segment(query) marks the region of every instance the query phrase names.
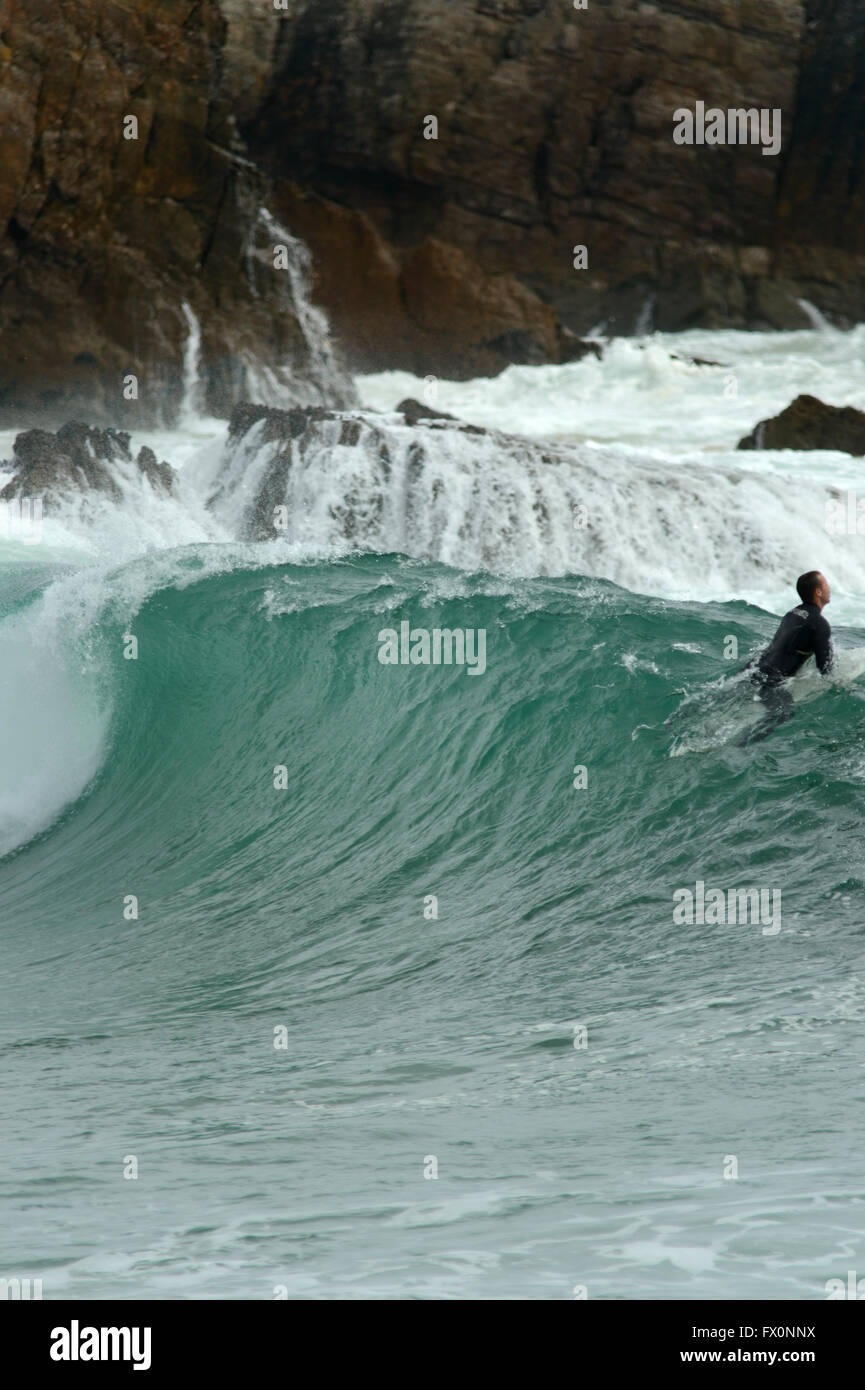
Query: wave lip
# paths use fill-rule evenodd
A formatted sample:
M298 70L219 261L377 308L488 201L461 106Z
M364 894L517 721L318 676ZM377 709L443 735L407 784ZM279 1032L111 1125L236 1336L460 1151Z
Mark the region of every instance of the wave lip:
M32 612L9 619L0 628L0 668L4 672L0 688L0 765L4 771L0 787L0 856L5 855L49 826L67 804L78 798L99 770L106 750L110 713L92 676L75 670L64 644L35 627Z

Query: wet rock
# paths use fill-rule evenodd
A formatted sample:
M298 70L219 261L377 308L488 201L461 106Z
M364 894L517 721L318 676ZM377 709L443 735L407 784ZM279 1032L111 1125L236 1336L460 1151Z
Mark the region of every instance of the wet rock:
M268 95L243 127L251 152L273 171L286 214L309 242L320 270L318 297L367 371L400 366L419 375L498 370L494 356L520 362L559 361L553 328L545 332L536 301L519 302L507 279L517 282L577 336L601 322L607 334L706 327L801 327L809 322L797 299L806 298L828 315L865 315L865 185L859 174L865 90L860 76L865 13L860 0L739 0L590 4L583 12L560 0L469 0L456 7L423 0L334 0L334 4L297 7L285 20ZM672 113L700 97L708 107L749 108L783 111L781 154L766 157L759 146L675 146ZM490 300L483 279L497 281L501 326L467 338L456 286L462 280L466 305ZM454 310L454 369L437 365L448 344L432 337ZM588 268L574 268L573 247L587 247ZM436 295L425 295L425 281L436 278Z
M279 15L252 0L209 0L179 7L170 0L136 0L108 7L99 0L8 0L3 9L0 61L0 312L0 417L54 429L74 413L94 423L133 428L175 421L183 397L190 326L184 303L201 324L199 406L222 416L256 384L278 388L286 401L350 404L357 398L335 352L326 364L321 342L312 342L297 297L299 252L291 245L291 268L275 269L274 246L287 240L259 217L270 188L265 175L247 158L236 117L263 96L280 25Z
M406 398L397 405L396 410L403 415L407 424L414 425L423 420L435 419L455 421L457 417L445 412L439 411L412 398Z
M348 408L357 402L339 353L342 344L354 370L403 369L457 379L498 372L513 363L567 362L601 349L580 339L600 322L607 334L704 326L798 328L812 322L804 299L836 323L865 318L865 181L861 177L865 11L860 0L736 0L591 4L583 12L560 0L468 0L456 7L425 0L336 0L275 10L261 0L207 0L181 7L164 0L107 6L95 0L6 0L0 50L0 417L53 429L74 414L125 429L175 421L183 396L191 310L201 324L199 405L224 417L242 399ZM697 93L710 105L782 109L784 148L777 159L754 147L677 147L672 143L673 111ZM332 317L332 336L298 304L302 280ZM284 242L291 251L284 269L275 269L275 248ZM587 269L573 266L574 244L587 247ZM313 271L294 242L299 236L314 250ZM424 138L427 113L436 118L435 138ZM261 218L264 205L285 225Z
M371 373L397 365L420 376L432 375L458 380L497 374L512 364L534 365L575 361L589 353L602 355L598 343L586 343L563 326L557 312L516 273L489 272L474 254L436 237L424 237L417 245L399 246L388 243L363 210L350 210L287 181L276 181L275 203L283 217L314 249L316 297L325 308L352 370Z
M228 435L229 444L235 444L250 431L253 426L263 421L264 429L261 435L262 440L281 440L286 442L303 434L311 421L338 420L343 418L340 414L322 407L296 407L284 409L243 402L234 407L229 420Z
M122 496L117 465L131 465L159 492L167 494L172 491L176 475L170 465L158 461L150 448L144 445L133 460L128 433L110 428L95 428L80 422L69 422L55 433L36 428L20 433L14 441L11 465L16 474L0 493L0 499L9 500L25 497L41 497L51 503L76 492L97 492L119 502Z
M836 450L859 456L865 455L865 413L850 407L837 407L827 404L812 396L804 394L799 396L778 416L759 422L753 431L739 442L738 448L743 450L760 449Z
M292 477L301 477L309 457L323 453L331 465L339 449L356 449L364 458L362 472L372 458L384 479L390 478L393 431L385 416L373 411L348 412L316 407L282 409L243 403L235 407L230 420L221 473L216 478L207 504L218 513L223 506L233 525L241 511L240 534L250 540L275 539L280 533L276 510L285 504ZM425 442L440 431L480 436L490 433L481 426L467 424L407 397L397 409L415 433L409 446L401 436L400 447L407 447L418 460L423 454ZM358 500L349 489L339 505L345 510L345 539L356 539ZM251 502L245 490L244 478L253 465L258 482ZM383 493L371 504L359 507L369 522L369 506L374 513L385 505Z
M724 364L711 359L707 359L697 356L692 356L670 353L671 360L682 361L690 365L723 368L729 364Z

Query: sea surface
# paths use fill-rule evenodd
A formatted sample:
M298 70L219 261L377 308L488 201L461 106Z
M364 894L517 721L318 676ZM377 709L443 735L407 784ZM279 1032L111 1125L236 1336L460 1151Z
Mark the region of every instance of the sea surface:
M434 383L394 372L358 380L364 406L387 414L409 394L472 423L555 448L547 468L532 447L443 431L435 459L434 520L406 509L400 468L373 508L372 462L356 449L322 461L284 539L256 545L239 539L230 508L204 505L224 457L225 423L185 412L183 429L135 435L180 471L178 497L163 499L125 477L122 504L95 503L45 517L40 537L0 532L0 1277L42 1278L44 1298L111 1299L825 1299L827 1280L865 1272L865 842L865 539L827 530L826 502L865 486L862 461L839 453L737 452L736 441L803 391L865 409L865 329L838 332L816 324L799 334L687 333L611 342L602 361L509 370L494 380ZM792 581L811 567L827 572L838 661L833 679L798 678L794 720L757 746L738 745L760 713L741 668L796 600ZM486 668L380 662L381 631L410 627L486 632ZM780 893L780 925L674 921L674 894L697 886ZM339 506L345 496L376 522L347 540Z

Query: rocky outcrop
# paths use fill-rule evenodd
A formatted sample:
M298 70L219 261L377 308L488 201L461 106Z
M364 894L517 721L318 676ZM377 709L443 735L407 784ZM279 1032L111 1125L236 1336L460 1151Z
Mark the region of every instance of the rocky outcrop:
M354 369L407 368L421 375L464 377L518 363L563 362L590 350L580 340L597 324L609 333L708 326L797 328L811 323L805 299L838 322L865 318L865 10L857 0L591 0L583 11L563 0L294 0L282 10L265 0L63 0L3 0L0 35L0 418L55 426L74 413L122 428L174 421L185 402L223 416L248 395L272 404L350 406L354 392L340 364L339 344ZM775 158L757 146L674 145L673 112L701 101L708 106L781 110L783 147ZM309 242L316 263L314 285L299 237ZM575 247L586 247L586 268L575 268ZM309 302L331 315L333 334Z
M304 273L301 250L291 243L285 270L274 267L274 244L286 242L260 214L269 190L237 135L235 109L243 110L242 92L255 105L255 72L262 87L279 24L278 12L255 16L245 0L146 1L106 6L93 0L4 0L0 36L0 225L6 230L0 253L0 411L6 419L54 425L74 412L117 425L172 422L194 381L196 364L191 358L196 318L201 327L198 405L220 415L262 382L284 400L351 402L353 390L297 297ZM260 45L259 68L254 67L252 34Z
M280 181L281 205L299 218L321 270L320 301L343 318L353 363L417 367L430 349L423 284L432 242L438 264L458 253L469 302L485 278L500 287L503 311L516 316L512 280L529 289L578 335L602 321L608 332L712 326L798 328L811 324L802 297L839 320L865 317L865 186L861 177L865 49L865 12L858 0L591 1L583 11L559 0L469 0L455 7L435 0L336 0L296 6L281 29L268 96L242 125L251 150ZM709 107L781 110L783 143L780 155L764 157L760 146L675 146L672 113L699 101ZM587 247L588 270L574 269L573 247ZM537 328L535 307L529 337L557 360ZM442 313L457 298L437 284Z
M755 149L677 148L672 142L673 110L701 98L710 104L793 108L804 14L800 0L718 5L644 4L589 5L584 12L554 0L473 0L456 8L425 0L342 0L335 5L302 7L283 33L277 78L258 119L246 132L256 155L334 203L363 211L389 248L416 248L428 237L456 246L490 274L514 274L555 308L568 326L579 334L603 318L616 331L632 331L654 294L653 322L668 329L696 322L746 321L748 308L745 280L766 271L752 250L770 245L779 163ZM574 270L572 247L587 246L589 269ZM427 115L438 119L437 139L424 139ZM314 84L304 78L312 66L320 76Z
M740 450L762 449L837 450L858 456L865 456L865 413L850 407L837 407L828 405L813 396L802 394L776 417L760 422L751 433L740 441L738 446Z
M120 501L123 493L118 481L118 468L130 472L130 466L159 493L167 494L172 491L175 479L174 470L166 462L158 462L152 450L144 445L133 460L128 433L111 429L98 429L79 422L69 422L55 434L37 427L21 433L14 440L13 457L9 465L16 475L0 492L0 499L39 498L50 504L59 502L76 493L100 493L114 501Z
M218 532L245 540L284 541L263 557L270 563L288 562L285 572L267 579L262 601L268 613L293 612L303 605L304 575L289 568L300 557L365 552L410 556L487 574L584 574L602 576L631 589L652 589L659 554L675 567L685 588L697 565L724 575L749 572L757 585L767 550L779 546L779 516L782 524L781 549L795 547L813 507L813 490L768 475L746 481L740 470L684 470L672 464L642 464L635 470L633 452L609 448L602 451L571 441L533 439L433 416L411 425L402 411L276 411L247 406L236 410L227 444L203 490ZM371 578L366 611L371 624L403 602L399 566L387 577ZM345 588L337 577L331 600L340 604ZM724 515L723 535L712 521Z

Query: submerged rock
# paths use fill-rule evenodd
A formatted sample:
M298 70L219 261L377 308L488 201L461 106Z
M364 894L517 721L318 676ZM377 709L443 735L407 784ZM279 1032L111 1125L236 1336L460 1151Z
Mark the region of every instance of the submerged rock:
M0 500L10 500L25 497L38 497L56 501L74 492L99 492L117 502L122 498L122 492L117 475L117 465L131 465L159 492L167 494L172 492L176 474L168 463L158 462L151 448L143 446L134 459L130 449L130 435L123 431L95 428L80 422L69 422L55 433L38 428L19 433L14 442L11 464L16 474L0 493Z
M453 423L460 432L466 433L481 434L487 433L483 427L462 422L456 417L446 412L436 410L419 402L413 398L406 398L396 408L398 413L402 414L406 423L411 426L426 423L432 426L440 425L444 428Z
M777 416L758 423L752 432L738 443L739 450L766 449L819 450L836 450L859 456L865 455L865 413L851 407L838 407L829 405L810 395L802 394Z
M690 365L723 368L729 369L728 365L711 359L707 359L697 356L692 356L674 353L669 353L671 360L681 361Z
M416 424L420 421L430 419L439 419L453 421L457 418L446 412L439 411L412 398L406 398L398 404L396 408L397 412L402 414L407 424L412 425Z
M211 484L207 505L244 540L272 540L288 530L295 534L302 515L319 518L312 530L320 534L323 515L343 539L363 543L364 537L381 536L380 525L393 501L390 485L395 468L404 469L407 484L403 504L407 515L416 506L428 509L430 501L413 500L412 481L419 478L432 457L461 450L457 442L463 435L504 442L522 452L535 448L529 442L493 433L408 398L392 413L338 411L319 407L276 408L245 403L234 408L219 471ZM436 502L441 494L441 484L433 484L431 501Z

